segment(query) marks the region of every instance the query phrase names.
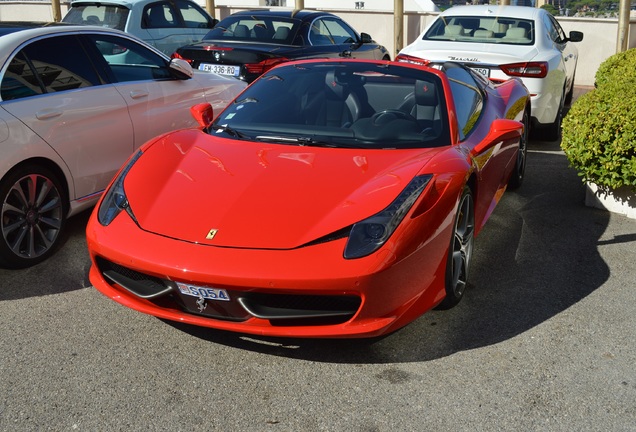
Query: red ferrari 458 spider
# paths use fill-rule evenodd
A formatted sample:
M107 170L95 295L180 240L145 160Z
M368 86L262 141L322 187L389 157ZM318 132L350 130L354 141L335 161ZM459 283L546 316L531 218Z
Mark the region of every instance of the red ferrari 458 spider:
M207 327L261 335L292 337L373 337L396 330L435 306L451 307L462 299L468 278L474 240L506 188L520 186L524 175L530 106L528 91L517 78L496 85L461 65L450 63L438 65L362 60L309 60L283 64L265 73L215 118L209 105L196 105L191 111L202 127L165 134L146 143L117 174L95 209L86 230L91 261L90 280L99 291L127 307L165 319Z

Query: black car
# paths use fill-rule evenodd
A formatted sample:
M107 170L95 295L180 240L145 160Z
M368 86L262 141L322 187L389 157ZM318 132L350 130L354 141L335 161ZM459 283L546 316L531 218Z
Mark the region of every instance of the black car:
M382 60L390 60L390 56L386 48L372 40L371 36L365 33L358 34L353 28L336 15L319 11L297 10L291 11L253 10L235 13L220 21L204 38L202 42L181 47L171 56L186 60L196 69L232 76L251 82L275 65L282 62L304 58L338 57Z

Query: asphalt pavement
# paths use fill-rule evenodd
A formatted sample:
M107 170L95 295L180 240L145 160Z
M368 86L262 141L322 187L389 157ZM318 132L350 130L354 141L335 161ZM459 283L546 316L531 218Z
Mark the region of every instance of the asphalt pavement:
M163 321L122 307L93 289L87 277L89 262L84 234L88 212L71 219L67 241L55 257L33 268L17 271L0 269L0 430L5 431L146 431L490 431L636 431L636 220L584 206L584 187L556 143L531 141L525 183L518 191L507 192L476 241L468 291L459 306L447 311L432 310L395 334L372 340L298 340L263 338L196 328Z

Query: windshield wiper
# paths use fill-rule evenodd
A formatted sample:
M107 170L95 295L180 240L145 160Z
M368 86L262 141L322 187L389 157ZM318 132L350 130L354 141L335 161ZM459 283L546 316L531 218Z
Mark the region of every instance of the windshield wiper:
M214 124L209 127L210 130L213 130L217 132L220 131L224 132L228 134L237 138L244 139L248 138L248 136L240 132L239 131L228 126L226 125Z
M335 147L337 146L330 142L317 140L313 138L305 137L292 137L278 136L260 135L255 137L256 140L267 141L290 143L296 144L300 146L316 146Z

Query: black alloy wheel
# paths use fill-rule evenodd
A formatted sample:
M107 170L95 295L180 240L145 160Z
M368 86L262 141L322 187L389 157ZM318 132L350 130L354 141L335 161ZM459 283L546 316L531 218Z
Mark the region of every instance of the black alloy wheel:
M46 168L35 165L26 165L13 170L7 174L0 185L0 198L2 205L0 212L0 227L2 234L0 238L0 265L10 268L25 268L36 264L51 256L59 242L61 234L65 226L65 219L67 208L64 192L59 181L54 173Z
M439 306L440 309L448 309L458 304L464 295L468 280L469 268L472 258L474 239L475 226L474 221L474 205L471 189L465 185L459 201L457 212L455 218L447 262L445 287L446 293L446 297Z

